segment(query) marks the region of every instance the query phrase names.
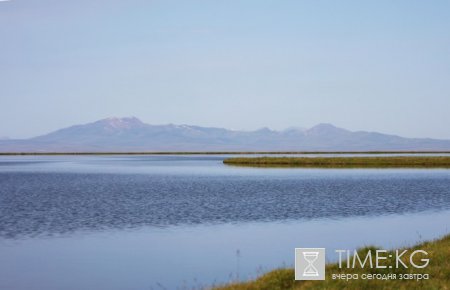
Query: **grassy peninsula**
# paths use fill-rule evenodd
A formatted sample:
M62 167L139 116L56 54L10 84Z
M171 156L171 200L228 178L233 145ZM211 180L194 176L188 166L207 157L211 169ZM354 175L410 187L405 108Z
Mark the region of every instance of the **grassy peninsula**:
M228 158L223 161L224 164L241 166L262 167L305 167L328 168L414 168L450 168L450 156L411 156L361 157L354 156L350 157L246 157Z
M337 263L326 265L326 279L323 281L294 281L294 269L280 269L272 271L264 275L253 281L231 284L213 288L217 290L292 290L315 289L404 289L450 289L450 234L438 240L423 243L407 249L408 251L401 259L406 263L409 261L410 255L414 250L423 250L427 252L430 260L429 265L425 268L419 269L411 267L407 268L399 267L401 268L369 269L371 268L340 269ZM353 280L336 280L331 278L333 274L357 274L361 277L362 274L385 274L394 273L397 277L401 274L429 274L429 279L425 280L408 279L404 280L397 279L393 280L365 280L361 279ZM369 250L374 250L374 247L366 247L358 251L361 257ZM385 263L392 264L388 259ZM390 251L389 254L394 254L394 251Z

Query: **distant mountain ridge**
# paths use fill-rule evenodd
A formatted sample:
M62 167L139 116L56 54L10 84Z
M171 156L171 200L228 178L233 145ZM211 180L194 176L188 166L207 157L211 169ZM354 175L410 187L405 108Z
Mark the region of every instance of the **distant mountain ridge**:
M0 140L0 152L145 152L156 151L160 152L185 151L415 151L450 151L450 140L442 140L426 138L409 138L373 132L358 131L354 132L327 124L320 124L308 129L292 128L281 131L277 131L264 128L253 131L236 131L220 128L170 124L166 125L153 125L147 124L134 117L127 118L109 118L82 125L76 125L58 130L48 134L28 139L16 140L12 139Z

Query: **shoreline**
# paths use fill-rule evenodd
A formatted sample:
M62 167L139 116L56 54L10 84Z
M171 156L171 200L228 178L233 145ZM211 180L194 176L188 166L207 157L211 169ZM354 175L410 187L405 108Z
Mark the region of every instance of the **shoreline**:
M293 168L450 168L450 156L405 156L373 157L368 157L238 157L226 159L222 162L226 165L250 167L257 167L268 168L272 167Z
M326 154L337 154L341 155L348 154L375 154L373 155L382 154L450 154L450 151L167 151L163 151L121 152L109 151L99 152L73 152L67 151L69 152L0 152L0 156L43 155L43 156L48 155L255 155L259 154L276 155L283 154L302 155L300 154L308 155L319 154L317 155Z
M427 252L430 262L428 266L422 269L411 267L407 268L399 267L391 268L386 265L392 265L394 261L395 250L387 250L388 257L383 264L387 268L349 268L341 267L335 262L326 264L325 280L317 281L298 281L294 280L295 272L293 268L281 268L272 270L264 274L253 280L241 282L237 282L221 285L216 287L212 287L213 290L233 290L266 289L290 289L294 290L309 289L384 289L425 289L446 289L450 283L450 233L439 238L427 241L408 247L403 247L399 250L407 250L407 253L400 259L406 263L412 258L411 253L415 250L423 250ZM390 280L376 279L332 279L333 275L356 275L360 276L366 274L385 276L392 275L398 277L405 275L408 277L415 275L429 275L429 279L394 279ZM359 256L364 256L369 251L383 250L381 248L370 246L366 246L357 250ZM349 260L354 259L350 255ZM419 261L416 257L414 260Z

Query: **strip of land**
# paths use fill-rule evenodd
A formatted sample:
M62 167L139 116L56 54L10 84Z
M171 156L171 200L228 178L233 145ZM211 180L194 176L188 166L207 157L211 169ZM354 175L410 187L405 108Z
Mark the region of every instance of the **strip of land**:
M213 288L215 290L279 290L329 289L440 289L450 289L450 234L441 239L434 241L423 243L410 248L404 248L409 250L400 258L406 265L410 259L410 255L416 250L422 250L427 251L430 261L427 267L420 269L412 267L374 268L363 268L357 267L353 269L339 268L338 263L326 265L326 279L323 281L294 281L294 269L280 269L272 271L264 275L253 281L231 284ZM361 279L362 274L379 274L383 275L396 274L397 279L388 280L376 279ZM332 279L332 274L358 274L360 279L350 280L342 280ZM400 275L410 277L415 274L429 274L429 279L418 280L416 279L398 279ZM375 251L376 247L368 247L358 250L359 257L365 256L369 250ZM390 258L384 261L388 265L395 265L395 261ZM414 263L419 263L419 257L413 256ZM394 250L387 253L395 256Z
M139 152L135 151L127 152L126 151L120 152L107 152L103 151L95 152L86 152L81 152L0 152L0 156L29 155L102 155L257 155L261 154L272 155L287 154L291 155L328 154L371 154L375 155L380 154L450 154L450 151L143 151Z
M333 168L450 168L450 156L384 156L382 157L246 157L228 158L223 161L224 164L240 166L263 167L300 167Z

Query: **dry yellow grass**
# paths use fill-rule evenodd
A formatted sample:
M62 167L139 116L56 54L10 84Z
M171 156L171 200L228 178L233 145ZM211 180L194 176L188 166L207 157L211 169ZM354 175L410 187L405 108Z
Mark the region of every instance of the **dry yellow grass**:
M225 159L224 164L241 166L264 167L307 167L330 168L410 168L450 168L450 156L388 156L386 157L252 157L240 158L242 157Z
M430 260L429 264L426 268L420 269L410 267L407 269L402 268L394 269L340 269L337 264L329 264L326 268L326 280L322 281L294 281L294 269L278 269L270 272L253 281L226 285L214 288L216 290L280 290L329 289L416 289L450 289L450 234L441 239L434 241L423 243L410 248L410 251L401 258L405 262L409 259L409 255L413 250L421 249L428 252ZM331 279L332 274L337 274L340 273L356 273L361 274L366 273L379 274L396 273L397 275L411 273L428 273L430 277L428 280L361 280L363 279L344 281L346 280L335 280ZM361 256L370 248L364 248L359 250Z

